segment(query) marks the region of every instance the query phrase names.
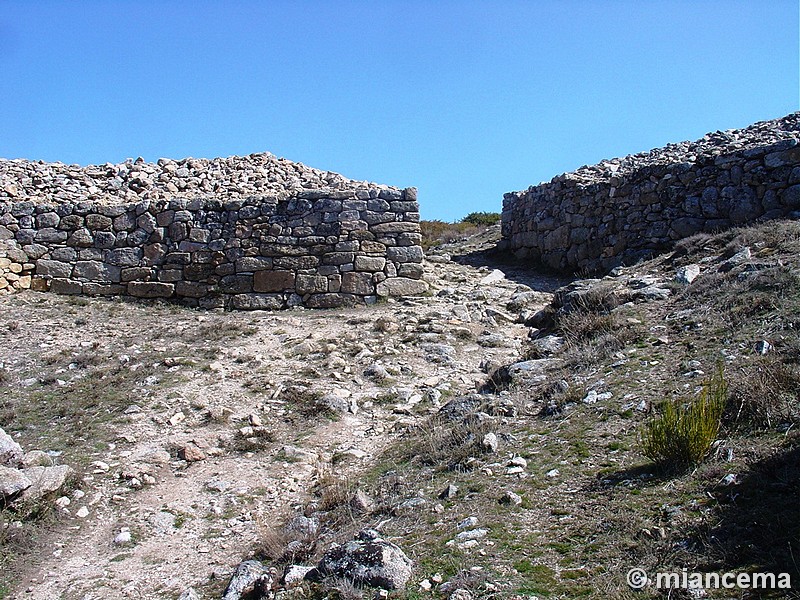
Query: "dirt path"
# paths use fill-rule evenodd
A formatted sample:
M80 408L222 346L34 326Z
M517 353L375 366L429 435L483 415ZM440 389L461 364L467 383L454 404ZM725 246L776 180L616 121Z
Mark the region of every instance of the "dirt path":
M335 461L337 474L358 473L405 429L435 411L450 396L473 392L486 380L485 367L516 361L526 329L515 322L518 312L548 303L549 293L529 295L524 307L506 308L513 295L531 290L493 270L432 257L425 267L433 294L358 309L272 313L206 313L165 305L63 297L30 293L0 298L0 325L5 341L0 346L0 361L13 376L2 392L13 394L17 417L8 425L26 449L62 450L74 428L66 432L56 402L70 403L74 395L117 390L107 418L58 459L76 461L83 477L60 516L60 524L45 545L25 562L14 598L48 599L175 598L190 585L201 591L218 588L258 542L264 527L279 527L283 518L307 501L317 480ZM338 411L333 419L319 416L319 397ZM124 527L132 534L130 543L114 543ZM86 386L97 369L107 375ZM552 289L554 282L543 278L541 288Z

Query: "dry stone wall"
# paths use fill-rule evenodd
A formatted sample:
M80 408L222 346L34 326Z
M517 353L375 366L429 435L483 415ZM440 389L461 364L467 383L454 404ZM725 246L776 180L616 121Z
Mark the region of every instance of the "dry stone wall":
M505 194L503 203L501 248L512 251L518 258L539 262L554 269L599 271L623 264L630 264L667 248L677 240L701 232L711 232L759 220L800 217L800 112L780 119L757 123L745 129L711 133L698 141L673 144L649 152L606 161L555 177L552 181L522 191Z
M265 154L225 159L145 162L140 159L116 165L82 167L23 161L0 161L0 262L0 293L29 288L66 294L123 295L146 298L171 298L205 308L274 309L300 305L323 308L375 302L378 297L421 294L429 287L422 279L422 252L416 191L350 180Z

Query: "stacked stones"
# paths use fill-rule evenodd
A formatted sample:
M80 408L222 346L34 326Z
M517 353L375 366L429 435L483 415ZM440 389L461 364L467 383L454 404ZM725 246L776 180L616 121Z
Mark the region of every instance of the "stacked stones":
M31 276L35 266L33 263L28 262L27 255L18 248L15 242L7 240L3 240L0 236L0 294L6 294L31 288L32 277ZM8 236L10 232L4 234Z
M67 294L122 295L151 298L177 298L193 306L245 309L274 309L292 306L332 307L375 302L378 296L421 294L428 289L422 278L422 253L416 192L350 180L262 154L244 158L174 161L160 160L158 165L129 160L125 178L116 167L71 167L6 160L0 186L10 197L0 203L0 240L5 240L10 265L24 277L31 276L30 288Z
M161 158L155 163L147 163L141 158L117 164L92 165L85 167L38 161L0 159L0 199L31 200L36 203L92 201L114 204L149 199L195 198L200 197L234 199L256 196L274 196L282 199L290 197L295 191L325 189L338 190L356 186L382 189L386 187L364 182L354 182L336 173L318 170L265 152L241 157L202 159L189 158L178 160Z
M501 248L513 251L518 258L534 260L556 269L600 271L622 264L629 264L667 248L676 240L700 232L711 232L759 220L800 217L800 113L794 113L780 119L756 123L746 129L712 133L695 142L685 142L620 159L609 160L556 177L552 181L523 191L504 194Z

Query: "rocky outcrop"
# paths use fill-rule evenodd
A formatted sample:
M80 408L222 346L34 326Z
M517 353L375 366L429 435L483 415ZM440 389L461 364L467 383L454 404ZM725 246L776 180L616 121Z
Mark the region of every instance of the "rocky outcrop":
M41 451L34 451L24 454L20 445L11 438L4 430L0 428L0 506L10 505L19 500L34 501L55 494L63 489L74 471L67 465L52 466L52 459L45 453Z
M404 588L412 573L412 562L398 546L382 539L377 531L367 529L361 531L354 540L342 545L337 545L328 550L320 561L316 569L306 574L307 579L315 579L328 576L346 579L358 585L367 585L391 590Z
M177 299L195 307L241 309L275 309L301 305L324 308L376 302L379 296L415 295L427 291L421 265L423 257L416 192L348 179L263 154L240 158L172 161L164 159L153 165L140 160L113 165L83 167L0 159L0 237L0 292L29 289L67 294L106 295Z
M759 220L800 216L800 112L779 119L757 123L745 129L711 133L696 142L684 142L619 159L607 160L556 177L548 183L504 195L501 248L512 251L518 258L538 262L555 269L599 271L644 258L666 249L676 240L701 232L711 232Z

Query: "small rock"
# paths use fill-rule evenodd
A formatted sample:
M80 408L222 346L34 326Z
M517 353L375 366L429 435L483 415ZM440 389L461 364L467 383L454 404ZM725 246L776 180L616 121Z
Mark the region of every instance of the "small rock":
M472 600L472 595L467 589L460 588L453 591L450 596L450 600Z
M131 542L132 536L128 528L123 527L118 534L114 537L114 544L119 545L123 545Z
M490 433L485 434L482 440L482 446L486 452L494 453L498 451L498 440L496 434L492 432L488 432Z
M68 478L74 472L68 465L58 465L50 467L32 467L23 469L23 473L32 483L31 487L27 489L23 493L23 498L30 500L41 498L49 494L57 492L63 488Z
M206 459L205 453L198 447L194 444L190 443L185 446L178 451L179 458L188 462L198 462Z
M609 399L613 396L613 392L607 392L599 393L594 390L590 390L587 394L582 401L585 404L594 404L600 401L604 401Z
M185 420L186 416L181 410L168 419L169 425L175 426L179 424Z
M552 478L556 477L560 475L560 471L557 469L552 469L546 473L546 476Z
M80 518L85 518L89 515L89 511L88 507L84 505L76 512L76 516Z
M760 355L766 355L772 350L773 346L769 342L765 340L761 340L755 344L755 352Z
M501 271L497 269L494 269L487 275L480 280L478 284L485 285L490 285L505 279L505 274Z
M376 363L374 363L367 367L364 371L364 375L371 378L375 380L383 380L389 378L389 374L387 370L382 366Z
M652 285L635 290L632 295L633 299L638 299L646 301L665 300L669 298L672 294L672 291L668 288L660 287L660 284L654 284Z
M188 588L179 596L178 600L200 600L200 596L197 593L193 588Z
M544 337L535 339L532 341L530 346L533 353L538 357L548 357L558 353L564 348L565 340L563 337L553 335L549 335Z
M253 413L248 416L248 421L251 426L256 427L261 427L262 425L262 421L258 414Z
M459 533L454 538L459 541L476 540L481 539L487 535L489 530L480 528L479 529L475 529L463 531Z
M522 500L521 496L511 491L506 491L500 499L500 503L503 504L518 506L522 504Z
M441 499L451 499L457 496L459 490L458 486L453 484L449 484L437 495Z
M478 518L474 516L470 516L463 520L456 525L459 530L468 529L474 527L478 524Z
M510 465L514 466L518 466L524 468L526 468L528 463L526 459L520 456L516 456L518 457L514 457L510 462Z
M686 285L691 284L699 275L701 271L700 266L696 264L692 264L678 269L675 276L675 281L681 284Z
M421 581L419 585L419 589L426 592L431 590L433 586L432 585L431 581L429 579L425 579Z
M374 508L374 502L362 489L358 489L350 500L350 505L352 509L359 513L371 513Z

